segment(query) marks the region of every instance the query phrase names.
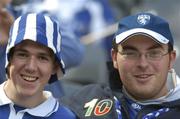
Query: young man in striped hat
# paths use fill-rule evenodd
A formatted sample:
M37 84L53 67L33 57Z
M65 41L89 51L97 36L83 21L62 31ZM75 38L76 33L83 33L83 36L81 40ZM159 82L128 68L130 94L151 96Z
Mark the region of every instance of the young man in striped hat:
M64 64L61 58L61 36L58 24L55 20L48 16L41 14L30 13L21 16L15 20L10 30L10 35L6 51L6 70L7 80L0 85L0 118L5 119L35 119L33 118L40 119L40 118L47 119L74 119L76 118L70 110L63 106L52 96L51 92L45 91L44 90L45 85L53 82L57 80L63 75L64 71Z

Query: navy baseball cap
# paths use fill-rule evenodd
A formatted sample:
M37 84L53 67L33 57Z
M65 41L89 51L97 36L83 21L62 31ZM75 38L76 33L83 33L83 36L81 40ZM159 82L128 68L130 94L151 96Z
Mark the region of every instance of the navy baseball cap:
M25 14L17 18L14 22L10 30L10 33L8 42L6 50L6 63L5 67L6 69L9 63L9 54L10 50L18 44L25 40L31 40L38 43L43 45L51 49L53 52L57 60L62 71L58 71L57 73L52 75L49 81L49 83L53 82L59 79L59 75L63 73L65 73L65 66L63 61L61 57L61 39L60 28L58 22L49 16L45 15L41 13L27 13L29 14Z
M139 34L146 35L152 37L155 41L159 43L166 44L170 43L173 47L174 43L174 41L170 30L168 22L162 18L161 18L150 13L140 13L138 14L126 17L119 21L118 29L115 35L115 43L118 44L122 43L123 42L130 37L134 35Z

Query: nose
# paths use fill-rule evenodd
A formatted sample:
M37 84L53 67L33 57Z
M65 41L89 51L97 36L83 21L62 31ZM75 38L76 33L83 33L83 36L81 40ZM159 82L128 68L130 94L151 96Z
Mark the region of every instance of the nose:
M30 57L27 61L25 65L25 69L27 73L31 73L31 74L37 71L37 63L35 58L34 57Z
M147 58L146 55L141 55L140 54L139 59L137 62L138 67L143 70L147 69L149 63Z

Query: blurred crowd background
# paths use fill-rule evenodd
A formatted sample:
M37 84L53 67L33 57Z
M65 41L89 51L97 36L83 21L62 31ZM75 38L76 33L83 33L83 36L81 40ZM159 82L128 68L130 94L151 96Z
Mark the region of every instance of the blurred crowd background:
M140 12L150 12L165 18L170 24L171 29L175 40L175 48L177 51L177 59L175 67L176 71L180 76L180 62L179 57L180 35L180 1L178 0L12 0L12 4L8 7L16 18L21 14L33 11L39 11L43 10L49 12L55 16L67 27L72 30L84 48L83 54L80 62L73 66L68 69L63 79L58 82L62 85L63 94L70 95L74 92L79 89L83 86L92 83L104 83L108 84L109 81L108 76L108 72L106 62L111 60L110 56L111 42L113 38L113 35L117 27L117 23L122 17Z

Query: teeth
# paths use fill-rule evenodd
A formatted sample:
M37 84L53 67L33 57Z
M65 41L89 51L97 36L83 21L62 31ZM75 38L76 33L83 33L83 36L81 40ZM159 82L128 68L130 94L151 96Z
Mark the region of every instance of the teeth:
M24 75L22 76L24 80L29 81L34 81L38 78L35 77L27 76Z

